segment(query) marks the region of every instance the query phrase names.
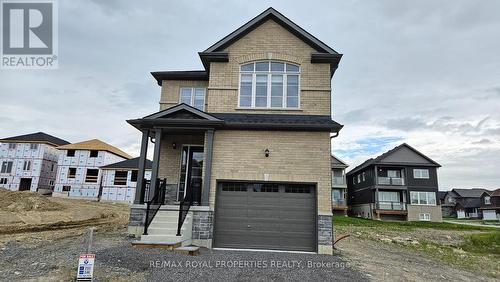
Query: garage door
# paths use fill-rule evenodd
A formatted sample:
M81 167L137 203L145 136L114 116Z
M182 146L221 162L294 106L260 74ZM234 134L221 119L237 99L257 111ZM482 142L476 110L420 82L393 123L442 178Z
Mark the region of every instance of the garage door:
M315 185L293 184L224 182L218 184L216 201L214 246L222 248L267 249L305 251L316 251L316 208Z
M498 219L496 217L496 211L494 210L483 210L483 220L494 220Z

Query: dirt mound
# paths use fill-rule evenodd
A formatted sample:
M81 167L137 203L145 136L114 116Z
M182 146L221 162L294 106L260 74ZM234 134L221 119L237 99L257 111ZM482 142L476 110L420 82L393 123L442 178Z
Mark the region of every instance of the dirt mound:
M38 211L48 211L61 210L63 207L59 204L55 202L51 201L49 197L44 196L35 192L25 191L11 191L0 187L0 210L14 212L21 212L37 210Z

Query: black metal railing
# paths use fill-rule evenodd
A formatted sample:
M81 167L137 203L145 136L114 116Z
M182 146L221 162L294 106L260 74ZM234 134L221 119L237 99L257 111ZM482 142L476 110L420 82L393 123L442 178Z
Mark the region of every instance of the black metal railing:
M148 185L144 188L148 188L145 196L147 204L145 222L144 227L144 231L143 235L148 235L148 228L161 206L165 202L166 186L166 179L161 180L157 179L154 191L153 197L149 200L149 195L150 185Z
M405 181L404 178L400 177L380 177L379 175L378 180L378 184L381 185L388 185L399 186L403 186L405 185Z
M200 200L200 196L201 182L196 180L197 179L192 179L191 184L187 187L185 196L180 203L179 208L179 213L177 233L176 236L182 236L181 232L182 226L188 213L191 206L195 203L199 204Z

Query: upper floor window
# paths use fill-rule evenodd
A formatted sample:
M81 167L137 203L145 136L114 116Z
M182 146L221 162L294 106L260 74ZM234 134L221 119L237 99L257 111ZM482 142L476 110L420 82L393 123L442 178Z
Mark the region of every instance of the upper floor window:
M484 203L488 205L491 204L491 200L490 196L485 196L484 199Z
M9 143L8 148L11 149L16 149L16 145L18 144L15 143Z
M38 144L30 144L30 149L33 150L37 150L38 148Z
M179 103L184 103L198 109L202 111L204 111L205 98L205 88L182 87L180 90L180 98Z
M12 169L13 162L11 161L4 161L2 164L1 168L0 173L11 173Z
M296 65L288 63L273 61L260 61L244 64L240 66L240 79L239 102L239 107L254 108L299 108L300 101L299 90L300 68Z
M31 167L31 161L24 161L23 168L24 171L29 171Z
M429 179L429 170L427 169L413 169L413 174L414 178L419 179Z
M98 152L100 151L96 150L91 150L90 153L90 158L97 158L98 156Z
M75 150L70 150L72 149L68 150L67 151L67 156L70 157L74 157L75 155Z

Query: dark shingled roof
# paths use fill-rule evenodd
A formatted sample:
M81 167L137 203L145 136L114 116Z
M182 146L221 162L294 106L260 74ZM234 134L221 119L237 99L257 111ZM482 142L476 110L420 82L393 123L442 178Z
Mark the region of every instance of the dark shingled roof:
M457 204L458 204L465 208L479 208L481 205L481 198L461 198L463 199L459 199Z
M437 193L439 201L440 200L444 200L446 196L446 194L449 192L445 191L438 191Z
M364 168L374 164L380 164L378 163L389 155L403 147L407 147L408 148L417 154L421 156L433 164L430 166L441 167L438 163L434 161L406 143L403 143L388 151L375 158L371 158L367 160L361 164L357 166L347 173L347 175L350 175Z
M245 128L258 127L266 128L273 127L290 127L305 128L309 127L311 129L329 127L336 130L339 130L344 126L334 121L333 121L329 115L300 115L278 114L255 114L233 113L209 113L213 116L224 121L226 127L230 127L245 126Z
M139 165L139 157L138 157L136 158L135 158L119 162L108 165L101 167L101 169L138 169ZM152 167L152 161L148 160L146 160L146 169L151 169Z
M35 133L29 134L0 139L0 142L29 142L33 143L37 142L47 144L58 146L63 145L70 144L68 141L61 139L43 132L39 132Z
M489 192L488 190L480 188L464 189L460 189L456 188L451 190L453 191L459 195L460 197L467 198L479 198L485 192Z

